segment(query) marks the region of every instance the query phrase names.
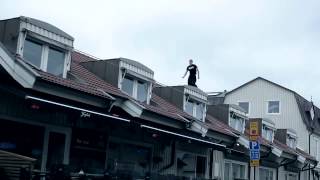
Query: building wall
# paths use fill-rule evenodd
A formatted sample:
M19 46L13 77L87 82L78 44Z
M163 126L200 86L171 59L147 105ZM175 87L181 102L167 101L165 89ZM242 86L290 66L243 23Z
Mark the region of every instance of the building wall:
M267 118L273 120L276 125L276 128L283 128L281 129L291 128L297 131L298 139L298 146L307 152L308 152L308 132L299 112L298 106L295 98L293 93L263 80L259 79L227 95L225 99L224 103L229 104L238 104L238 102L249 102L250 106L249 111L249 118ZM280 114L273 115L271 114L267 114L267 102L271 100L280 100Z
M310 138L310 154L316 158L317 158L318 161L320 161L320 136L316 135L317 134L312 134ZM320 164L318 163L317 167L320 168Z

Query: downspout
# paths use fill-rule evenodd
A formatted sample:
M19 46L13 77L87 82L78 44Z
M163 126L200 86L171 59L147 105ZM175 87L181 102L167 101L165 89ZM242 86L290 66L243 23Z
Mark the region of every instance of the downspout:
M311 133L309 133L309 137L308 141L309 145L308 150L309 156L311 153L311 135L313 134L313 130L311 127ZM308 173L308 180L310 180L311 172L310 170ZM309 168L311 171L311 166L309 163Z
M163 172L162 171L167 169L173 166L175 161L176 155L176 144L174 140L173 140L171 144L171 154L170 163L159 170L159 172Z

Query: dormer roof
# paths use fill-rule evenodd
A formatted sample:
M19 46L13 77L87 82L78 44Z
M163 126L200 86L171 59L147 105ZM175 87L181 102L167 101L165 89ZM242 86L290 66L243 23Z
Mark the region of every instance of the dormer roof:
M60 36L70 40L74 41L74 38L70 35L58 28L57 27L50 24L46 22L36 19L24 16L20 16L19 19L24 22L27 23L27 28L31 30L33 30L31 29L37 30L37 28L42 28L40 29L46 30Z

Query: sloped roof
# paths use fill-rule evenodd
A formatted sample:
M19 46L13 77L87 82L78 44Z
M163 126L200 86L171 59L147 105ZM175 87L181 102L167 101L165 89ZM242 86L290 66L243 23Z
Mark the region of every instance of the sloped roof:
M295 93L294 91L278 84L274 82L273 82L261 77L258 77L254 79L245 83L238 87L230 91L226 92L225 96L226 95L230 94L250 84L255 81L260 80L262 80L272 84L279 87L289 91Z
M305 123L309 131L313 131L312 132L317 134L320 135L320 109L311 102L307 100L300 95L296 93L295 94L296 102L297 102L300 113L304 123ZM310 111L312 107L314 111L314 119L312 120L310 115Z

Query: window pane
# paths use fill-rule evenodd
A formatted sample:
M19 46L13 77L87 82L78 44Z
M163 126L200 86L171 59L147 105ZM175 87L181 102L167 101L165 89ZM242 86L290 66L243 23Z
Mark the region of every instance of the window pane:
M187 102L186 100L186 105L185 110L189 115L193 116L193 101L192 103L189 99Z
M260 180L270 180L268 178L268 174L267 170L260 168L259 171Z
M137 97L138 100L142 102L146 102L147 101L147 97L148 87L147 83L138 81Z
M42 49L42 45L29 40L25 40L23 52L23 56L25 60L31 63L37 67L40 68L41 63Z
M231 164L233 165L232 169L233 173L232 172L233 176L233 180L235 178L240 178L240 165L238 164Z
M127 77L123 77L125 78L123 79L121 89L128 94L128 95L133 96L133 80Z
M204 108L203 104L199 103L197 103L196 106L196 118L202 120L203 118L203 112Z
M245 177L246 172L245 169L245 165L240 165L240 178L244 179Z
M249 102L239 102L239 106L243 109L244 109L247 114L249 113Z
M48 72L57 76L63 77L64 66L65 58L65 54L63 52L50 48L49 50L48 61L47 68L47 72Z
M279 113L280 112L279 101L269 101L268 104L268 113Z
M229 163L225 163L224 176L224 180L231 180L230 173L230 164Z

